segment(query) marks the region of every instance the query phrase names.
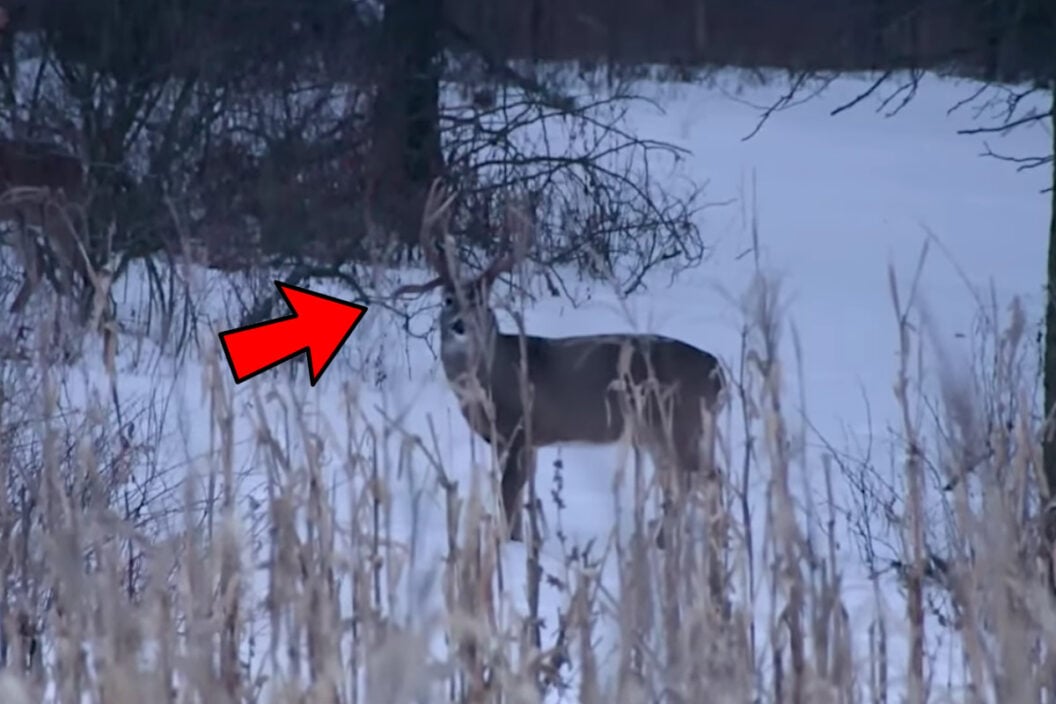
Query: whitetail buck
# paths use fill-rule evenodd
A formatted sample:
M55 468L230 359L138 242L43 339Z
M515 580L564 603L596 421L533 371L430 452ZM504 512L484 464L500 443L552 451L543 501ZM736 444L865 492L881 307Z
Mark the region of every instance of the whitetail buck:
M79 158L59 151L51 145L23 140L0 139L0 222L14 222L15 228L13 243L24 267L24 282L12 303L11 311L19 311L24 307L43 276L47 276L59 292L72 288L76 277L95 284L96 275L78 238L75 224L83 210L86 201L85 182L82 163ZM38 241L37 232L43 237Z
M500 332L488 296L498 275L510 270L524 255L528 238L526 217L508 218L507 251L474 279L460 279L447 230L448 212L453 201L435 184L426 201L421 224L422 247L437 276L426 283L401 286L393 297L442 287L443 301L439 318L442 364L449 384L458 397L462 413L472 429L495 447L502 464L502 503L511 539L521 540L520 501L528 475L535 467L535 448L566 443L612 444L626 437L650 454L665 486L672 487L672 469L685 481L702 470L715 477L715 420L726 399L725 379L716 357L679 340L647 334L616 334L550 338ZM439 249L433 231L440 232L445 245Z

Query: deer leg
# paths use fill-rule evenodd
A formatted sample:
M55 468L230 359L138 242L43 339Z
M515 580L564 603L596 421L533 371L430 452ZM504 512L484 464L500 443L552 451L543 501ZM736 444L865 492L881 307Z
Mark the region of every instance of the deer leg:
M669 447L662 439L658 438L651 443L650 455L653 459L654 475L660 486L661 513L655 540L656 547L661 550L666 549L668 542L668 532L677 526L679 498L677 488L677 482L680 469Z
M708 574L709 588L714 602L725 613L729 610L726 601L726 581L723 557L728 547L727 518L722 499L722 483L716 456L716 424L714 415L706 409L702 409L700 426L701 432L697 439L696 450L703 488L704 508L708 523L707 535L708 543Z
M664 523L673 528L678 528L703 465L702 449L700 444L701 434L694 428L688 428L684 425L674 427L674 431L665 435L662 444L663 456L667 463L661 475L661 484L663 492ZM665 541L662 533L657 540L657 546L663 549Z
M504 462L501 484L503 509L509 532L509 539L516 542L523 542L522 505L523 501L522 496L524 487L526 483L528 470L527 463L529 452L523 443L518 442L513 444L508 448Z
M674 502L671 490L668 473L666 470L662 475L658 474L661 478L661 514L655 538L655 544L658 550L665 550L667 545L666 531L674 516Z

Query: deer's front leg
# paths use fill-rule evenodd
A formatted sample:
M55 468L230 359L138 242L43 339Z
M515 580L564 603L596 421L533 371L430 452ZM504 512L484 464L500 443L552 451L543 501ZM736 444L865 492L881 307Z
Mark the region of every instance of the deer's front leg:
M528 450L522 443L518 442L511 445L507 450L503 464L502 478L501 482L503 510L509 533L510 540L517 542L523 542L523 525L522 518L523 490L528 477Z

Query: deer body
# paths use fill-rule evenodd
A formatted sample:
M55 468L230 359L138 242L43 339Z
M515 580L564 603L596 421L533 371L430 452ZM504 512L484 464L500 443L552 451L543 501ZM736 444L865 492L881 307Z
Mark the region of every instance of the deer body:
M648 451L670 488L672 474L684 480L704 469L714 477L715 419L726 399L725 380L717 357L677 339L647 334L613 334L551 338L501 332L488 298L497 275L510 269L523 254L524 232L514 251L495 261L480 275L465 281L458 277L450 252L441 257L432 240L432 227L443 221L453 196L439 203L440 192L435 185L426 202L421 233L423 248L438 276L427 283L403 286L394 295L443 288L443 301L439 318L441 359L447 381L457 397L462 414L473 431L494 447L502 465L502 503L512 539L520 539L520 498L530 472L534 470L536 448L569 443L610 444L626 439Z
M653 381L658 394L650 394L643 410L647 424L659 426L663 421L662 401L655 396L668 392L671 397L669 411L681 417L702 415L699 400L716 398L723 387L715 357L676 339L650 335L613 335L552 338L501 334L494 338L490 364L483 360L472 365L461 345L443 342L441 355L447 380L453 387L461 385L465 376L470 373L489 395L495 427L489 421L478 400L463 403L463 414L473 430L487 440L513 437L521 427L530 426L533 444L538 447L569 443L608 444L618 442L627 432L626 383L621 383L621 375L632 385L645 389ZM530 419L526 421L522 390L522 367L531 395Z

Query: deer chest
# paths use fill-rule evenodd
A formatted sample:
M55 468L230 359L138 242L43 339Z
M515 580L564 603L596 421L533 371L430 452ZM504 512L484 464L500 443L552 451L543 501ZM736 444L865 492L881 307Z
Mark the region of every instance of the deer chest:
M456 398L462 415L472 431L488 442L492 442L495 437L510 438L521 427L523 419L523 410L520 404L511 404L504 391L481 385L477 376L470 374L465 374L460 376L447 378L449 385Z

